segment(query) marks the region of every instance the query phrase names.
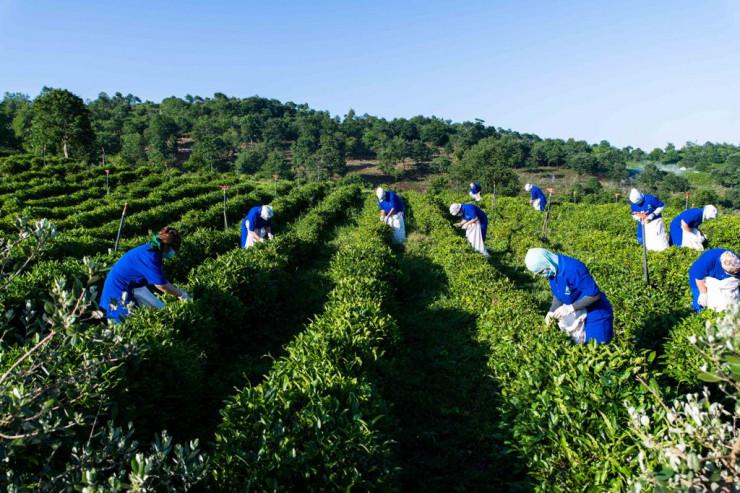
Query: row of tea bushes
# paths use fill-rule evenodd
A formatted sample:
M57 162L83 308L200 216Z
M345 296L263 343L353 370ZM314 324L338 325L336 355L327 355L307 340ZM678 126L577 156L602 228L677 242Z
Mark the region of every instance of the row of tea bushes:
M222 412L223 420L216 434L216 445L210 464L213 486L226 490L285 491L356 490L389 491L397 489L397 474L394 465L394 444L390 435L393 426L387 421L387 405L372 384L372 378L382 360L383 348L397 333L395 322L388 314L394 295L392 280L396 273L394 258L387 244L389 239L387 228L377 222L375 200L367 202L360 226L334 257L329 274L336 285L324 310L288 347L286 356L277 361L262 383L244 389L233 397Z

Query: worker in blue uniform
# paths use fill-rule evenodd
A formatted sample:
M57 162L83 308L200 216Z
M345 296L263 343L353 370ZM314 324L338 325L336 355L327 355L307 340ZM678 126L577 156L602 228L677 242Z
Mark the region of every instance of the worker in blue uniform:
M107 319L120 323L128 315L131 304L136 307L141 305L135 292L150 285L154 286L160 291L185 300L191 299L187 293L168 282L163 272L163 259L174 257L181 244L181 236L175 228L165 227L156 235L152 235L151 242L132 249L121 257L115 264L106 277L101 295L100 306L106 310ZM148 296L163 306L147 289Z
M525 184L525 185L525 190L531 193L531 197L529 203L535 210L540 211L546 210L547 200L544 194L540 188L529 183Z
M471 182L470 185L469 193L470 197L474 199L475 201L480 202L481 200L482 187L479 183Z
M241 248L248 248L257 243L264 242L265 235L269 239L274 238L271 231L273 212L272 206L267 205L253 207L242 221L241 234Z
M638 243L642 244L643 240L642 233L641 221L645 221L646 229L651 229L650 240L646 245L648 249L655 250L662 250L668 247L668 238L663 225L662 217L662 213L664 206L663 202L653 195L643 194L634 188L630 190L631 213L632 217L638 221L636 236Z
M704 250L702 245L704 237L698 228L705 221L716 218L718 214L717 208L712 205L708 205L703 208L694 208L685 210L671 221L670 228L670 236L672 244L676 246Z
M478 252L487 257L490 257L484 244L487 234L488 219L484 211L474 204L467 204L453 203L450 207L450 213L454 216L461 216L462 220L455 225L466 230L466 238L472 247Z
M692 307L694 311L698 312L707 307L710 300L707 288L707 278L713 278L720 281L733 277L740 278L740 258L737 253L727 249L719 248L715 248L706 251L700 255L698 259L693 263L689 270L689 282L692 293L693 300Z
M529 271L548 278L553 296L551 306L546 317L546 324L553 318L560 320L580 310L586 310L585 331L584 343L593 340L599 343L609 343L613 337L613 309L606 296L599 288L585 265L578 260L564 255L554 253L542 248L531 248L525 256L525 263Z
M406 242L405 223L404 212L405 208L402 200L395 192L378 187L376 190L376 195L378 202L378 206L380 210L380 221L390 226L393 230L393 234L392 243L399 244Z

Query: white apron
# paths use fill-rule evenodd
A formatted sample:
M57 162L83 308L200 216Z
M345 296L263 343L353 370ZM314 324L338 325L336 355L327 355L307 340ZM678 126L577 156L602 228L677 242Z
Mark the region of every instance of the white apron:
M144 307L148 307L161 309L165 306L163 302L155 296L148 288L144 286L132 290L135 299L138 305Z
M404 212L399 212L391 216L386 216L385 223L393 228L393 232L392 243L397 244L405 243L406 239L404 216Z
M246 227L248 232L244 248L249 248L259 242L254 239L249 231L249 221L245 221ZM255 228L254 233L256 233L260 238L264 238L266 236L267 232L266 228Z
M580 309L558 321L558 324L560 329L568 334L575 343L582 344L586 342L585 323L586 325L587 309Z
M670 247L667 234L661 217L653 220L645 225L645 238L644 239L647 250L656 251L662 251Z
M704 251L703 241L703 236L701 232L696 228L692 228L690 233L682 230L682 241L681 246L684 247L700 251Z
M479 221L474 223L469 223L465 226L466 232L466 236L467 240L474 249L486 257L490 256L486 249L482 236L481 228Z
M721 281L711 277L706 277L705 282L707 290L707 307L721 312L731 305L740 303L740 280L736 277L729 277Z
M537 199L533 201L532 205L535 211L540 211L540 207L541 199Z

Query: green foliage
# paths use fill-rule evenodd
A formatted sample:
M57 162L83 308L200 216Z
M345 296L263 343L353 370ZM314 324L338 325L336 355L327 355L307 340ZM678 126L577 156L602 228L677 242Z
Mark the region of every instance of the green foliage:
M66 90L58 89L44 88L40 96L33 101L33 108L32 139L36 150L41 150L45 145L48 151L62 153L65 158L89 159L94 144L94 135L91 124L90 113L82 99Z

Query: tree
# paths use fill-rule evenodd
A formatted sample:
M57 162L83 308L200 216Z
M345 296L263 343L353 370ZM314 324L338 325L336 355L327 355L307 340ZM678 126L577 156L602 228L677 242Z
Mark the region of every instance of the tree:
M160 114L155 114L152 118L144 134L151 148L151 152L150 159L157 161L170 159L174 158L177 152L177 135L178 129L174 120L170 117Z
M91 155L95 139L91 124L90 113L81 98L64 89L53 89L45 87L33 103L33 115L32 127L33 141L37 150L47 145L47 148L56 149L60 146L65 158L69 158L71 154L78 158L87 158Z
M568 157L567 162L569 168L581 175L592 174L596 172L598 168L598 163L596 159L592 154L585 152L579 152Z
M498 145L498 139L489 136L473 146L463 154L462 158L450 165L450 172L453 178L463 182L476 181L490 187L496 182L497 192L502 195L515 196L519 193L521 186L518 176L500 157L500 149Z

